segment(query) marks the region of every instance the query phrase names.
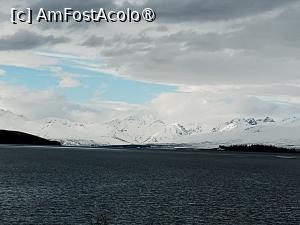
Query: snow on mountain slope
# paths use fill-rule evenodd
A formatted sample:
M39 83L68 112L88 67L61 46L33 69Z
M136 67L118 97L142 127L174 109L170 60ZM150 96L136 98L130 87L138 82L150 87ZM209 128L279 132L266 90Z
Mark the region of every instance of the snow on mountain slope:
M275 120L269 117L267 117L263 119L247 118L248 119L242 118L237 118L225 123L218 126L213 129L214 132L223 132L230 131L235 129L239 129L241 130L245 129L249 129L252 127L258 126L261 125L266 125L270 123L275 123Z
M4 129L9 129L17 127L20 129L28 120L24 117L23 116L14 114L11 112L0 109L0 120L1 128Z
M168 124L152 116L146 115L148 116L130 116L121 120L114 120L110 122L106 123L107 130L110 130L110 136L123 140L130 143L139 144L153 143L170 142L175 138L181 136L188 135L190 131L186 129L180 124Z
M174 124L168 124L151 115L133 115L121 119L117 119L103 123L79 123L66 120L53 118L53 119L44 120L40 122L38 134L43 137L53 139L59 139L64 140L64 143L95 143L107 145L114 144L137 144L160 143L172 143L179 137L201 133L201 128L199 124L190 125L187 129L182 125L176 123ZM73 140L82 140L77 142Z
M232 144L255 143L259 143L283 145L287 146L292 145L300 145L300 138L298 134L300 130L300 119L294 117L276 121L269 117L261 119L247 118L234 119L221 125L209 130L204 130L199 123L191 124L184 126L177 123L169 124L152 116L138 116L134 115L125 118L113 120L105 123L95 123L85 124L56 119L49 121L43 125L40 131L41 136L54 139L75 140L89 140L99 144L147 144L152 143L156 144L167 143L185 143L187 144L196 143L201 146L210 147L216 147L220 144Z
M35 130L34 128L38 126L38 123L35 122L30 120L27 118L21 115L18 115L6 110L0 109L0 129L9 130L15 130L23 132L31 132L32 134L36 134Z
M251 143L270 144L285 146L300 146L300 118L292 117L279 120L275 120L269 117L259 119L253 118L237 118L214 127L207 126L198 122L193 124L183 125L176 123L169 124L151 115L133 115L123 118L119 118L108 122L90 123L73 122L65 119L51 118L38 121L32 121L20 115L0 109L0 129L17 130L37 135L49 139L60 140L66 145L97 145L95 144L108 145L141 144L192 144L201 147L216 147L221 144L247 144Z
M269 117L264 118L266 119L256 119L252 118L248 119L235 119L229 122L225 123L223 127L222 126L217 128L213 129L213 132L209 132L204 134L198 135L194 135L187 137L182 138L177 140L177 143L191 143L198 144L198 146L205 146L216 147L221 144L269 144L283 146L300 146L300 119L292 118L276 121Z

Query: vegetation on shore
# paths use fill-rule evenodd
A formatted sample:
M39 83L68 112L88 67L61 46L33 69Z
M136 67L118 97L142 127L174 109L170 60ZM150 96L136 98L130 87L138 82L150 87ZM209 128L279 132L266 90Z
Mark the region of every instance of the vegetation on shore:
M233 145L227 146L221 145L218 147L222 150L229 151L234 151L255 152L263 152L282 153L298 153L300 152L293 148L288 148L275 146L271 145L249 144L246 144L242 145Z

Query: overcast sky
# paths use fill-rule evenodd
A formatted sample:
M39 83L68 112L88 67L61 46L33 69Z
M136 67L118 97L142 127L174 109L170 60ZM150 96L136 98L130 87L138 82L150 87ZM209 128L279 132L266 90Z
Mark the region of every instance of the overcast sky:
M233 117L253 117L270 116L275 117L300 116L300 0L146 0L140 1L84 0L53 0L49 1L37 0L1 0L0 15L0 108L24 115L33 119L39 119L47 117L60 117L72 120L89 121L109 119L119 114L123 115L134 112L153 113L168 121L189 122L197 121L204 122L210 120L216 121ZM110 10L154 8L158 18L152 23L90 23L22 24L14 25L10 23L10 7L23 8L61 10L66 7L81 10L98 9L102 7Z

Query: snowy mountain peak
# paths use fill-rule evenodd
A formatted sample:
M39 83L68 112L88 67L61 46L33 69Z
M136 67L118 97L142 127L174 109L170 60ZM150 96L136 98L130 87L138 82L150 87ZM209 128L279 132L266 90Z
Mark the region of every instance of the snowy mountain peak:
M265 125L273 123L275 123L275 121L273 118L266 116L268 117L262 118L264 119L248 118L237 118L232 120L228 122L225 122L224 125L220 125L217 127L212 129L212 132L220 132L229 131L235 129L242 129L240 130L250 129L256 126Z
M253 125L257 125L257 121L253 118L249 118L251 119L246 119L246 122L250 125L255 126Z
M0 109L0 119L1 129L16 130L34 134L46 138L51 139L62 140L65 145L88 145L105 144L109 145L120 144L148 144L155 143L159 144L168 143L183 143L187 144L194 143L206 143L205 146L216 146L218 142L222 144L227 143L233 144L236 143L277 143L296 144L300 145L300 138L298 135L300 132L300 118L292 117L286 119L276 120L270 117L260 118L237 118L221 124L215 127L197 122L190 124L172 123L168 123L152 115L132 115L124 118L120 118L107 122L93 122L86 123L69 121L65 119L53 118L44 119L39 121L32 121L16 114Z
M274 119L268 116L263 119L257 119L257 122L268 123L273 123L276 121Z
M203 127L201 123L195 122L197 123L191 123L184 126L187 131L189 132L187 133L191 135L194 134L199 134L203 132Z
M253 118L248 118L250 119L234 119L228 122L225 122L225 126L218 129L216 128L213 130L223 132L238 128L243 129L250 127L248 126L253 126L257 125L257 121Z
M266 117L263 121L265 123L273 123L276 121L274 119L270 117Z

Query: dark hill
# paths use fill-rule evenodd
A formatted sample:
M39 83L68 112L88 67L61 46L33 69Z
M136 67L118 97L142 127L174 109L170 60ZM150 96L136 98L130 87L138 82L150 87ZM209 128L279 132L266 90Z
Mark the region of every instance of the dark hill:
M60 146L61 144L60 142L56 141L51 141L40 137L25 133L16 131L0 130L0 144L10 144L29 145L45 145Z

